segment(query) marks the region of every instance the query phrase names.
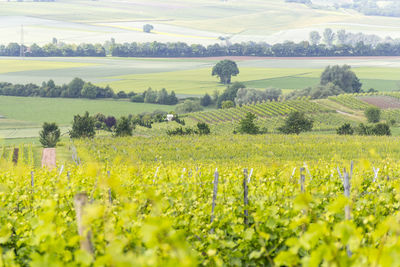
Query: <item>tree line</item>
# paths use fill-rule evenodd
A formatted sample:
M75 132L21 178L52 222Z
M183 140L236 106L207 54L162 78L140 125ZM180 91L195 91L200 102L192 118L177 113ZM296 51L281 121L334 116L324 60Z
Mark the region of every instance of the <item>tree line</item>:
M178 103L178 99L173 91L170 93L164 88L159 91L150 88L142 93L127 92L121 91L115 93L112 88L107 85L106 87L101 87L85 81L80 78L75 78L67 84L60 85L56 85L54 81L50 80L47 82L43 82L41 86L32 83L26 84L14 84L6 82L0 82L0 95L11 96L34 97L65 98L77 98L98 99L103 98L128 99L133 102L161 104L166 105L174 105Z
M334 33L327 28L323 35L325 43L320 43L321 37L319 33L315 31L311 32L309 37L310 41L304 41L297 43L289 41L272 45L265 43L245 42L247 43L237 43L228 45L216 44L205 46L198 44L194 44L190 45L182 42L172 43L151 42L143 43L129 43L117 44L113 42L107 42L103 45L99 44L84 44L78 45L60 44L54 43L45 45L41 47L35 44L23 47L24 55L28 57L48 57L52 56L65 57L73 57L77 56L92 57L104 57L108 54L118 57L204 57L227 56L248 56L271 57L305 57L360 56L400 56L400 42L389 38L382 40L373 35L368 35L347 33L343 30ZM0 56L20 56L21 48L18 43L11 43L7 45L0 45Z

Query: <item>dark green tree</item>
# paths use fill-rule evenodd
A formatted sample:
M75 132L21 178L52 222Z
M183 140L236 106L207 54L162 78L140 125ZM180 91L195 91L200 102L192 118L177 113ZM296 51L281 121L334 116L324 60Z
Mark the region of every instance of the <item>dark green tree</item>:
M241 121L240 119L238 130L237 128L237 132L247 134L257 134L261 131L259 131L259 127L255 124L254 120L256 119L256 115L252 113L248 112L245 117Z
M346 123L344 124L338 128L337 129L337 134L340 135L353 135L354 131L354 130L350 124L351 123Z
M240 73L236 63L234 61L225 59L227 60L224 60L220 61L213 67L212 72L212 76L213 76L217 75L220 79L221 83L226 84L230 84L231 82L231 76L235 76Z
M74 118L73 122L72 129L69 133L70 137L73 138L93 138L95 135L95 119L89 116L89 114L86 110L85 115L81 116L79 115L75 115Z
M376 123L380 121L381 114L381 110L377 107L370 107L366 109L364 113L368 121L368 122L372 123Z
M119 137L126 136L132 136L133 127L129 118L125 117L121 117L121 118L117 120L117 122L115 130L115 136Z
M68 97L75 98L77 98L81 96L81 92L85 83L81 78L74 78L68 85Z
M59 128L56 123L49 123L45 122L42 127L42 129L39 134L39 140L43 147L46 148L51 148L56 147L57 143L59 142L61 133Z
M290 113L286 119L284 125L278 128L278 132L279 131L285 134L300 134L301 132L310 131L313 126L313 120L306 117L304 112L300 112L296 111L291 113Z
M360 92L362 85L357 77L353 71L351 71L351 67L348 65L339 66L338 64L334 66L328 66L324 71L321 76L320 83L322 85L327 85L328 83L332 83L337 86L345 92L348 93L356 93Z
M210 129L207 123L203 123L199 122L198 124L197 122L197 133L201 135L206 135L210 134Z
M209 94L206 93L203 97L200 98L200 104L205 107L210 105L212 104L212 100Z

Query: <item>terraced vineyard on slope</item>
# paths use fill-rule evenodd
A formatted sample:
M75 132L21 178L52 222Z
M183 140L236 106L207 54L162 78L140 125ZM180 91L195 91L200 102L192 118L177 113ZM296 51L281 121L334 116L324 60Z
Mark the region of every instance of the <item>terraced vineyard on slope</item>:
M267 102L259 104L253 105L244 105L240 107L235 108L214 110L215 111L198 112L189 114L188 117L200 122L204 122L213 124L232 121L236 121L242 119L249 112L254 114L261 118L268 118L280 116L284 116L288 114L293 111L302 111L309 114L322 113L328 113L333 111L316 103L310 101L306 99L300 100L293 100L281 102Z

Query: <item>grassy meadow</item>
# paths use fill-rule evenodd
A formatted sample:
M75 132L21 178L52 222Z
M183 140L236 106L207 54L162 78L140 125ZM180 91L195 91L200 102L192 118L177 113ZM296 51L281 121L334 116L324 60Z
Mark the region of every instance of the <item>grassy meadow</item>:
M80 77L86 80L102 86L109 85L116 91L123 90L127 92L142 92L150 87L156 90L164 88L175 91L178 96L198 96L207 92L211 93L216 90L222 90L226 87L219 83L218 78L211 76L211 69L218 62L218 58L169 59L151 58L37 58L33 59L7 58L0 58L0 81L4 81L16 83L28 83L32 82L37 84L52 79L58 84L67 83L75 77ZM400 65L395 58L334 58L330 59L324 58L296 58L292 59L284 58L236 58L240 71L239 75L231 80L244 82L248 87L261 89L269 87L281 88L285 92L297 89L301 89L318 84L319 78L324 68L329 65L340 64L346 64L351 65L363 84L364 89L374 88L380 91L386 91L398 89L397 77L400 69Z
M104 100L71 99L27 97L20 97L0 96L0 114L6 118L0 118L0 139L5 138L11 138L16 139L30 137L37 137L43 122L55 122L59 124L63 133L67 132L68 129L71 124L74 115L79 114L83 114L86 110L91 114L102 113L106 115L111 115L118 117L131 114L135 114L157 110L170 111L174 109L173 106L139 103L134 103L126 101Z

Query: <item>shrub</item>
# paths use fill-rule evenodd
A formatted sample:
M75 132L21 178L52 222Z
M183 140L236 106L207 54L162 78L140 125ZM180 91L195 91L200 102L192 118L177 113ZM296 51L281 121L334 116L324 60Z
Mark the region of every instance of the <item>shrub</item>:
M94 129L95 123L95 119L91 117L90 117L88 112L86 112L84 116L76 115L74 117L73 126L72 124L72 129L69 133L70 137L73 138L93 138L95 135L95 127Z
M208 106L212 104L212 100L210 96L209 94L208 96L207 92L200 100L200 105L205 106L203 107Z
M337 134L340 135L353 135L354 131L354 130L350 124L348 123L346 123L344 124L337 129Z
M142 103L144 102L144 96L141 94L137 94L139 95L135 95L130 98L130 100L131 102Z
M301 132L309 131L312 129L313 125L313 120L306 117L304 113L305 112L300 112L297 111L290 113L286 119L284 125L278 128L278 132L279 131L285 134L298 134Z
M226 100L228 101L223 101L221 104L222 109L226 109L233 108L234 106L234 102L230 100Z
M237 132L241 133L250 134L258 134L259 132L259 127L255 124L254 120L256 119L256 115L253 115L255 114L249 112L249 113L246 114L245 118L242 119L239 123L239 127L237 130Z
M197 133L201 135L206 135L210 134L210 129L207 123L199 123L201 122L197 123L197 129L198 127Z
M116 118L112 116L108 116L104 121L104 122L106 126L109 130L117 124L117 122Z
M379 108L375 107L370 107L366 109L364 113L367 118L368 122L372 123L376 123L380 121L381 114L381 110Z
M390 126L386 123L379 123L374 126L373 131L374 135L382 136L385 135L389 136L391 135Z
M43 147L46 148L51 148L56 147L56 146L60 139L60 130L56 123L49 123L45 122L42 127L42 129L39 134L39 140Z
M390 126L386 123L380 123L373 125L366 125L362 123L360 123L358 127L356 129L357 134L362 135L375 135L379 136L388 135L388 136L391 135Z
M132 136L132 134L133 128L130 120L126 117L121 117L117 122L115 130L115 136L119 137L124 136Z
M187 113L199 111L203 110L203 109L198 101L190 100L186 100L185 102L177 105L175 109L176 112L179 113Z

